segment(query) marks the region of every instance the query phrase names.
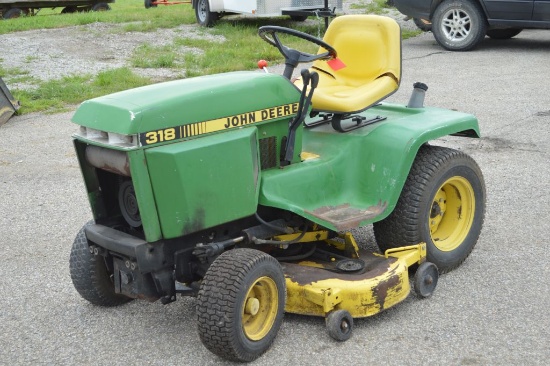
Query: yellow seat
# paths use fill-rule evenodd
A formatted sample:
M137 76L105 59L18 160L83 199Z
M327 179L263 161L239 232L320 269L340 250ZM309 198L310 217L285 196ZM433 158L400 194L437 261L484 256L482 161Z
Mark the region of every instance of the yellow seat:
M401 37L399 25L391 18L373 15L348 15L335 18L330 24L323 39L327 43L334 47L338 53L338 57L346 66L338 70L333 70L326 61L318 60L313 63L311 71L316 71L319 75L319 84L313 95L312 106L314 110L345 114L362 111L389 96L398 89L401 76ZM302 88L301 79L295 81L297 87ZM318 53L326 51L321 48Z

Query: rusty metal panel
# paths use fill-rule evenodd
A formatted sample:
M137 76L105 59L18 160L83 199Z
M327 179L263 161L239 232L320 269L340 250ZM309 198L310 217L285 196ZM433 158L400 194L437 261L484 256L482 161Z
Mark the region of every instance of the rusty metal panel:
M7 87L0 77L0 127L19 109L19 102L14 99Z

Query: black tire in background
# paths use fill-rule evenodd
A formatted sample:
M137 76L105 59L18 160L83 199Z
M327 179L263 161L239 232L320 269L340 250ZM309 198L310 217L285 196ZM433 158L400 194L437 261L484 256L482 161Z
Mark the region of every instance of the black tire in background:
M458 267L470 254L478 240L484 220L485 212L486 188L481 170L473 159L460 151L442 147L425 145L419 150L395 208L387 218L373 225L375 237L382 252L388 249L425 242L427 246L427 261L434 263L442 274Z
M154 0L144 0L144 7L147 9L153 7L157 7L157 4L153 4Z
M78 10L76 6L67 6L62 9L61 14L65 14L74 13Z
M69 262L70 275L74 286L78 293L86 300L95 305L108 307L121 305L132 300L131 298L115 293L113 281L105 263L103 256L91 254L84 229L90 222L80 229L74 241L71 251Z
M22 9L18 8L11 8L3 12L3 18L6 19L12 19L21 17L25 15L24 11Z
M212 263L203 279L197 298L197 305L196 309L199 335L202 342L209 350L219 356L232 361L249 362L261 356L272 344L282 323L286 298L286 285L283 271L278 261L270 255L254 249L233 249L223 253Z
M524 29L511 28L508 28L504 29L489 29L487 32L487 36L488 36L493 39L499 40L503 40L512 38L520 33Z
M202 26L208 27L212 27L219 18L219 13L210 11L209 0L197 0L195 8L195 12L197 23Z
M487 22L482 9L476 1L470 0L446 0L437 7L432 18L432 32L436 40L443 48L453 51L466 51L474 49L485 37L487 30Z
M308 17L307 16L295 15L291 15L290 18L293 21L302 22L306 20L307 20Z
M107 11L111 9L109 5L106 3L101 2L93 5L91 10L94 11Z

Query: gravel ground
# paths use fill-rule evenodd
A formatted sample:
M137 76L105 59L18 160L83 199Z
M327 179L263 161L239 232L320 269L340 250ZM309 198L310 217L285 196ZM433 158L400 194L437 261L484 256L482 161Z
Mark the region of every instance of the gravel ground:
M180 37L192 38L223 42L223 36L214 36L200 29L195 25L184 25L171 29L160 29L154 32L123 32L121 24L94 23L86 25L55 29L34 30L0 35L0 41L2 48L9 51L9 57L0 57L0 65L7 69L14 68L28 72L30 76L43 81L60 78L64 76L83 74L96 74L105 70L126 66L130 67L129 60L135 48L143 44L153 44L159 46L171 44L175 38ZM157 81L185 76L185 70L164 68L131 68L137 73ZM395 10L390 10L387 15L395 18L403 27L414 28L412 21L405 22L402 15ZM7 77L5 81L10 89L26 89L33 88L33 84L17 83L11 83ZM360 11L349 8L352 1L344 1L343 13L356 13ZM180 53L193 52L201 52L201 50L180 46L176 51ZM308 22L318 22L310 18Z
M403 42L403 77L400 90L388 100L406 104L414 82L421 81L429 85L426 104L473 113L479 118L483 139L445 138L437 143L463 150L473 156L481 166L487 185L487 214L481 238L469 259L458 269L442 277L433 298L420 301L411 296L403 303L371 318L357 320L352 339L343 343L333 342L325 332L324 321L319 318L287 315L273 347L253 365L546 365L550 356L550 271L548 263L550 168L550 106L548 52L550 48L550 31L524 31L515 39L503 43L486 39L476 52L454 53L443 51L428 33ZM185 298L167 306L139 301L109 309L95 307L80 298L72 286L68 269L68 256L74 236L91 215L70 137L77 127L69 122L73 112L51 115L33 114L14 117L0 128L0 351L0 365L227 365L202 347L196 331L194 299ZM374 246L371 227L357 231L359 241L366 246Z

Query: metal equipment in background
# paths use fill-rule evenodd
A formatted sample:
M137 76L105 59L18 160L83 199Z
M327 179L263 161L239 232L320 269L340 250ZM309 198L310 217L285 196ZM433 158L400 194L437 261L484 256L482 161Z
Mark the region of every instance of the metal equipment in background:
M19 102L14 98L5 84L0 77L0 126L7 122L12 115L20 108Z

